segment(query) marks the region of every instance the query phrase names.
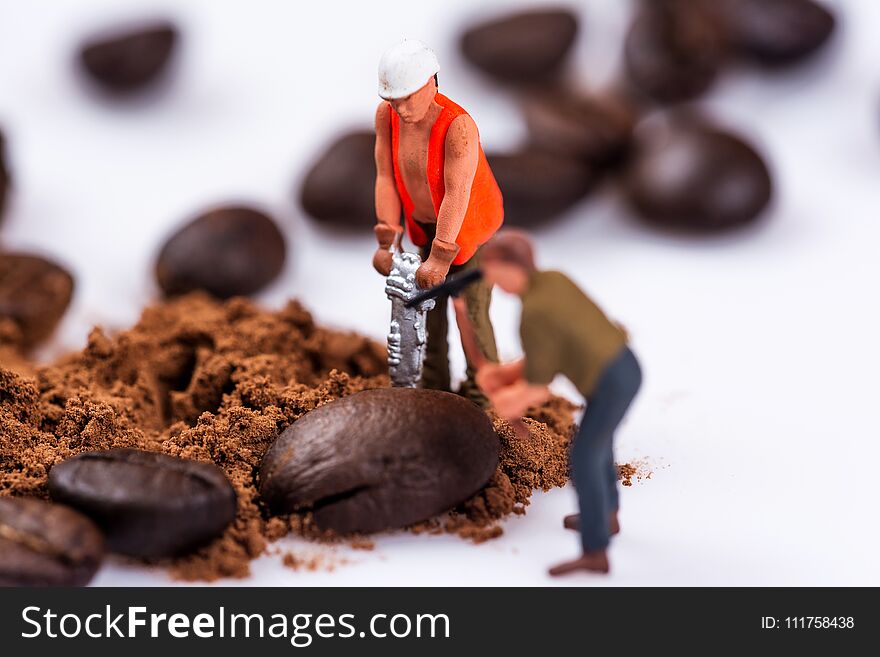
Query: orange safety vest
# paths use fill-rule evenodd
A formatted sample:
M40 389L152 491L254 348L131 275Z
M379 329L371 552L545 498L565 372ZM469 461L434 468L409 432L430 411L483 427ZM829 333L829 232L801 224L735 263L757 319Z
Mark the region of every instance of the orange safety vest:
M482 148L479 144L479 161L471 189L469 204L456 243L461 249L452 263L458 265L467 262L481 245L490 239L503 223L503 201L501 192L489 166ZM438 92L434 99L443 109L433 126L429 138L427 164L427 177L435 212L439 217L440 207L445 194L444 168L445 158L445 141L449 126L456 117L467 113L464 109ZM399 125L400 119L392 107L390 112L391 122L391 144L394 175L398 193L402 202L409 237L416 246L422 247L427 244L427 236L424 231L412 217L414 205L403 181L398 161Z

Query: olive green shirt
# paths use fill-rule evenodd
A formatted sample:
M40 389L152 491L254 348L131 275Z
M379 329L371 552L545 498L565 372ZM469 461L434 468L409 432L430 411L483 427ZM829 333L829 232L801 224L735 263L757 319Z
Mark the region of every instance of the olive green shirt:
M564 274L554 271L539 271L532 274L522 295L522 314L520 331L525 360L524 376L532 384L549 384L558 373L566 376L585 397L589 397L606 366L619 354L626 343L625 333L606 317L602 310Z

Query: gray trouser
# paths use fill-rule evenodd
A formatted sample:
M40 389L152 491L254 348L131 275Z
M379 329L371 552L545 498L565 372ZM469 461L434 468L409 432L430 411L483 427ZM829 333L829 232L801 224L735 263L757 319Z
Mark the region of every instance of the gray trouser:
M618 509L617 472L613 456L613 436L641 385L642 377L640 366L635 356L628 347L624 347L620 354L607 365L587 403L587 407L571 449L571 470L579 501L582 544L585 552L607 548L609 541L609 515Z

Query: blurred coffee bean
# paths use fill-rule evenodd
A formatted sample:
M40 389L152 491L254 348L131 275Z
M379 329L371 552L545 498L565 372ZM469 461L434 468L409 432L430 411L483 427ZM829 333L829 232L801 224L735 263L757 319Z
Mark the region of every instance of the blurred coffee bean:
M56 465L50 470L48 484L52 499L75 508L93 519L105 532L108 550L132 556L158 558L186 553L218 537L235 517L237 501L236 495L226 476L216 465L177 458L158 453L129 449L115 449L82 453Z
M305 211L316 220L334 226L365 230L375 223L374 193L376 178L376 171L374 155L375 133L371 131L357 131L343 135L330 146L308 172L300 190L300 200Z
M273 513L284 514L311 508L317 527L343 534L401 528L449 510L478 492L497 470L500 442L485 411L458 395L427 389L392 388L365 391L334 401L304 415L282 433L266 453L259 470L260 495Z
M284 239L275 222L262 212L244 207L229 206L215 209L191 221L169 238L162 248L157 260L156 273L158 284L166 295L173 296L196 290L203 290L220 299L255 293L276 278L283 268L286 249Z
M658 102L669 103L695 98L709 89L717 77L726 56L726 36L711 0L642 0L637 13L626 37L624 47L624 63L630 81L641 91Z
M629 148L636 117L636 108L622 98L611 94L586 96L560 90L532 93L524 99L523 106L532 144L539 149L580 158L590 165L599 168L620 160Z
M561 214L587 195L598 179L597 173L581 159L534 149L529 149L518 152L486 155L504 198L504 225L528 227L543 223Z
M545 80L558 72L573 43L578 30L578 20L571 11L564 9L526 11L477 25L467 30L461 37L461 48L464 55L470 62L490 75L507 82L536 82Z
M2 223L11 178L9 172L6 162L6 156L5 139L1 130L0 133L0 223Z
M835 27L835 17L829 10L811 0L722 0L719 5L735 52L765 66L781 66L797 62L821 48L828 40Z
M11 320L17 330L16 342L22 349L29 349L49 337L64 314L71 300L74 284L72 275L56 264L38 256L18 253L1 253L0 258L0 319Z
M72 509L31 498L0 497L0 586L83 586L91 580L101 563L104 549L104 537L92 521Z
M158 23L145 25L112 33L108 36L96 36L83 45L79 54L80 63L91 78L107 91L120 94L137 91L158 80L167 68L179 36L177 28L170 22L164 21Z
M686 122L680 119L666 122L662 125L647 125L637 131L637 147L625 177L625 189L629 199L640 215L649 222L665 226L701 230L723 229L744 224L756 218L769 202L772 191L771 177L767 166L759 153L742 138L702 122Z

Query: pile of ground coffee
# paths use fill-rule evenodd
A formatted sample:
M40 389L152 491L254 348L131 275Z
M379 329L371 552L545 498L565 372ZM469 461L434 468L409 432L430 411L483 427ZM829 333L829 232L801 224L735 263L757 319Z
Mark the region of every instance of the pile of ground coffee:
M633 480L640 481L652 479L653 471L651 464L645 459L637 459L626 463L617 465L618 480L622 486L631 487L633 484Z
M295 300L279 311L267 311L240 297L221 304L197 293L149 307L135 327L110 337L97 327L90 335L86 348L47 367L15 373L21 363L0 360L0 495L46 496L47 473L54 464L83 451L127 447L151 450L186 458L214 462L224 470L239 494L236 520L219 539L189 556L166 562L177 578L206 580L247 576L250 560L265 552L268 542L292 531L315 538L334 539L316 532L308 515L268 518L259 504L254 475L265 452L281 430L312 409L357 391L389 385L384 346L359 335L317 327L307 311ZM412 529L416 531L450 531L479 542L502 533L497 520L512 513L523 513L533 490L564 485L567 480L567 449L573 429L572 404L557 397L530 414L531 440L526 444L517 441L511 428L497 417L493 422L503 445L498 471L480 493L451 513Z

